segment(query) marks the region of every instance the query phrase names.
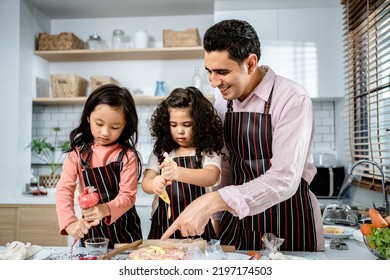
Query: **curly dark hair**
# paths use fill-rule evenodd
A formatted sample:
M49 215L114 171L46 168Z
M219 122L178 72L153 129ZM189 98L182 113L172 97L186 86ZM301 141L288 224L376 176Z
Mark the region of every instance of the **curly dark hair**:
M223 131L222 122L213 105L197 88L191 86L186 88L175 88L168 97L160 102L151 117L149 129L151 135L155 141L153 149L153 153L161 160L161 156L163 152L170 152L179 146L173 139L170 132L170 119L169 108L186 108L190 107L189 113L194 121L192 134L193 136L192 143L196 150L196 154L199 162L201 158L200 154L204 151L207 155L216 152L219 156L224 145Z
M75 152L77 147L81 148L80 152L83 152L82 148L86 148L86 144L90 143L94 140L91 130L88 118L97 106L101 104L105 104L117 109L123 108L126 120L126 125L120 136L115 143L119 142L126 151L131 150L136 154L139 168L138 179L141 176L142 166L139 152L135 149L138 141L138 117L134 100L130 92L126 88L113 84L106 84L94 90L89 96L84 106L84 108L80 118L79 125L70 132L70 148L68 152L74 150Z
M224 20L217 23L210 27L206 32L203 38L203 46L206 52L221 51L228 51L229 55L229 58L239 63L241 63L252 53L256 55L259 62L261 55L261 45L257 34L254 28L247 22L243 20L230 19L228 20Z

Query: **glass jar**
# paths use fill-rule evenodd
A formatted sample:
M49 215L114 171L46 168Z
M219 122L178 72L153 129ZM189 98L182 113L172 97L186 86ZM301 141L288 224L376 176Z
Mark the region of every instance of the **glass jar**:
M112 40L112 49L119 49L124 48L124 31L120 29L116 29L113 31Z
M104 44L101 38L98 34L92 34L87 41L87 48L90 49L102 49Z

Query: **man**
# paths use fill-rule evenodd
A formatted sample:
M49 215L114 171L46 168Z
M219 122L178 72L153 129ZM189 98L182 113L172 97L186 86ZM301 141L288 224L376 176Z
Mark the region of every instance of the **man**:
M184 236L193 236L202 234L205 225L212 214L220 220L219 238L222 244L234 245L241 250L258 250L262 248L262 238L265 233L271 233L284 240L279 250L288 251L324 251L324 242L321 213L317 199L309 190L309 184L317 171L312 162L311 148L314 132L314 124L311 99L305 90L297 83L275 74L269 66L257 66L261 55L259 39L253 27L245 21L235 20L224 20L210 27L204 35L205 65L211 85L219 89L223 98L217 98L215 106L224 122L226 153L229 159L222 164L222 182L217 191L206 194L192 202L165 233L161 239L166 239L178 228Z

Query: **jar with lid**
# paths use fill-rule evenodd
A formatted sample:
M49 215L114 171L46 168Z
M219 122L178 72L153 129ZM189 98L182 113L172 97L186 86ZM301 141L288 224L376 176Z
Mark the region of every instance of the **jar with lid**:
M100 49L104 48L104 43L100 36L97 34L92 34L87 41L87 48L90 49Z
M135 33L134 38L134 47L137 48L148 48L149 40L149 36L146 30L139 30Z
M119 49L124 48L124 31L120 29L116 29L113 31L112 40L112 49Z

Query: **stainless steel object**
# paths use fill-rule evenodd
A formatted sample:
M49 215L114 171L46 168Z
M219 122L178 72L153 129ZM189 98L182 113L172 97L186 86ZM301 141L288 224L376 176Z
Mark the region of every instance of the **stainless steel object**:
M384 199L383 204L383 210L387 216L388 215L390 214L390 209L389 202L387 197L386 188L386 181L385 176L383 170L379 164L374 161L370 160L360 160L353 164L349 171L348 170L348 175L352 175L352 173L356 166L366 163L369 163L374 165L380 171L381 175L382 187L382 191ZM376 208L375 206L374 204L374 208Z

